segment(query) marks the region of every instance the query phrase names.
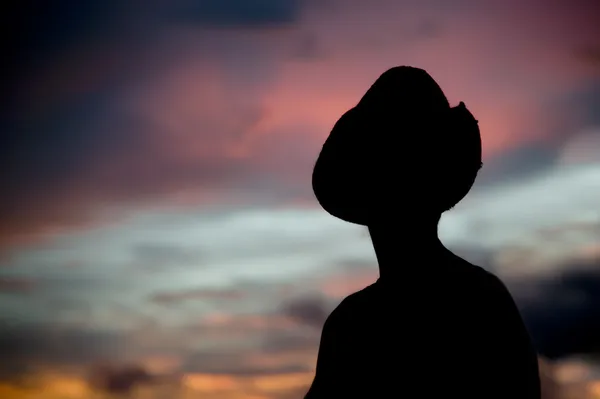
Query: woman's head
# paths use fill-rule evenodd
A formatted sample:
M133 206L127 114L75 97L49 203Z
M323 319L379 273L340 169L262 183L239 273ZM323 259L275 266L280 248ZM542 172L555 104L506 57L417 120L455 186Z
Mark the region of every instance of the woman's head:
M323 146L313 172L313 188L317 198L325 210L343 220L353 223L368 225L383 218L387 219L405 215L429 216L438 215L456 205L469 191L481 166L481 141L477 122L463 104L452 108L437 83L423 70L410 67L395 67L381 75L356 106L344 114L335 125Z

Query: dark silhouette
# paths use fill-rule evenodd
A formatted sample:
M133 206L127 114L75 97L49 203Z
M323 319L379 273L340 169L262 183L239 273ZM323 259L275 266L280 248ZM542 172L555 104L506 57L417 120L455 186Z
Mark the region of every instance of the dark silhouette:
M313 189L318 200L327 212L345 221L368 226L380 269L380 277L374 284L349 296L330 314L323 328L314 381L305 398L445 398L453 396L461 398L540 399L540 385L537 357L516 305L505 286L496 276L452 254L438 239L437 227L441 214L455 205L468 193L481 166L481 141L478 124L462 102L452 109L438 84L423 70L410 67L395 67L382 74L357 105L342 116L325 142L313 172Z

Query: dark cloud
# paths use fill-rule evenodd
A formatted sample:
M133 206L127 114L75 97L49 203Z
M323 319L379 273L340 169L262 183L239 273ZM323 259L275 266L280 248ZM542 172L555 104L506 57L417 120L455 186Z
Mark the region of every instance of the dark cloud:
M484 161L484 165L477 178L474 189L479 189L488 187L489 185L508 182L534 176L538 173L543 172L556 164L557 158L560 152L560 147L550 142L547 141L543 142L536 142L517 147L502 153Z
M600 114L598 111L600 108L600 79L596 78L587 80L576 86L570 91L559 97L553 97L546 101L547 107L549 114L562 115L566 122L561 124L560 128L566 131L556 133L559 135L570 137L570 134L577 134L581 129L593 126L600 126Z
M514 285L511 289L535 344L540 354L550 359L555 359L580 354L600 353L600 259L593 259L588 261L574 262L563 267L564 271L557 276L545 278L536 281L522 282L519 287Z
M244 354L240 351L235 352L222 350L218 351L201 351L189 353L186 357L182 369L192 372L211 373L217 374L224 373L229 373L232 367L237 368L238 373L246 374L248 369L246 366L241 364L244 358Z
M155 303L162 305L175 305L182 302L191 300L206 301L232 301L243 300L246 294L240 290L232 289L217 290L205 289L197 289L195 290L186 290L182 291L157 293L151 296L150 300Z
M106 363L93 366L89 376L89 382L91 386L99 390L113 394L129 394L135 387L139 385L152 383L155 378L142 367L138 365L127 365L119 366Z
M281 332L281 331L266 335L261 345L261 352L267 354L287 353L297 351L312 351L316 352L318 347L321 333L320 329L314 329L314 334L308 334L304 331L289 331Z
M101 152L117 154L123 146L141 147L142 142L134 129L124 136L123 126L132 125L121 116L110 109L110 103L114 99L112 94L109 91L91 94L74 102L65 103L50 112L38 115L24 115L14 114L12 124L1 136L1 154L9 173L3 174L0 183L2 210L7 212L14 211L18 206L18 201L23 200L15 194L25 190L36 196L61 188L66 176L75 176L81 167L90 164L89 157ZM107 120L113 121L107 126Z
M518 305L538 351L543 356L549 359L556 359L581 354L600 353L600 259L586 259L579 261L573 261L560 267L561 273L557 275L536 276L506 282ZM281 308L282 313L304 325L312 327L318 332L332 309L328 303L318 296L307 296L287 302ZM297 336L284 334L273 337L264 350L271 348L278 350L284 347L291 348L297 345L306 345ZM473 262L484 267L492 262L488 260L492 254L485 252L475 252L468 254L468 250L457 251ZM480 261L474 261L478 256Z
M36 280L20 278L8 277L4 277L0 276L0 295L5 294L26 294L30 293L35 290L37 286L37 282Z
M294 22L298 17L303 1L299 0L207 0L201 1L186 0L175 2L167 7L172 9L173 15L182 21L188 21L195 24L223 27L248 27L278 25Z
M256 104L257 97L246 95L246 84L251 86L270 78L270 55L261 44L239 34L234 38L225 39L204 34L195 49L201 48L203 62L213 62L219 71L218 90L223 97L217 104L210 98L202 97L202 84L198 85L198 94L192 101L197 102L195 114L182 122L190 147L201 147L204 151L190 160L171 138L179 133L155 123L154 114L170 113L156 96L144 96L144 100L159 104L151 111L140 111L141 116L123 106L122 97L133 87L151 87L161 91L148 76L163 68L170 58L177 60L179 68L186 63L189 48L175 57L163 46L151 34L140 43L135 40L128 44L126 37L104 38L108 44L97 49L90 41L88 51L74 60L62 58L57 72L35 74L19 92L22 97L19 101L10 101L12 109L4 108L0 120L0 155L4 172L0 177L0 245L8 246L31 240L30 233L35 238L41 226L78 227L87 223L92 212L108 205L158 201L174 193L189 190L204 193L245 181L250 190L261 191L261 187L249 177L257 174L250 164L257 164L255 159L228 156L227 151L264 117L264 110ZM117 63L109 68L114 76L106 78L104 60ZM195 78L210 80L199 66ZM168 95L178 96L168 90L175 90L166 82ZM71 78L82 74L82 81L73 82ZM262 184L270 189L275 185L270 181ZM85 13L85 7L71 11Z
M600 126L600 79L590 82L578 93L573 97L573 104L574 112L580 111L583 115L582 116L583 121L588 125Z
M156 181L162 178L176 186L183 180L197 182L220 178L214 159L198 162L192 168L173 161L156 165L147 161L160 150L148 136L157 128L125 115L116 108L122 89L133 85L169 62L171 50L160 49L160 35L171 29L192 24L197 27L224 25L232 27L259 26L295 20L300 12L301 2L293 0L201 1L184 0L147 2L132 1L74 2L61 0L53 2L31 0L13 3L3 10L4 58L11 63L2 73L6 83L0 108L0 155L4 172L0 180L0 218L4 229L15 234L16 225L41 224L56 221L80 221L83 210L74 208L80 204L66 203L65 197L76 198L82 195L100 200L157 192ZM215 39L220 57L242 54L234 59L236 65L248 65L247 45L243 42L228 46ZM109 164L117 164L125 159L133 160L134 166L105 168ZM197 130L217 131L217 135L225 133L214 126L197 126ZM220 165L226 169L237 167L228 163ZM210 46L207 39L197 46ZM250 124L256 119L256 113L252 112ZM243 115L242 110L236 110L235 115Z
M123 3L117 1L95 2L78 2L60 1L50 2L31 0L20 2L12 2L9 7L3 8L3 28L5 33L3 51L8 62L6 71L9 75L4 77L7 83L14 83L20 78L31 75L33 71L38 71L39 65L54 61L59 57L76 47L87 45L90 41L107 40L114 39L113 35L127 26L123 18Z
M546 113L554 122L552 131L545 132L551 136L542 140L533 141L510 149L484 160L484 165L477 178L474 189L485 189L491 185L529 178L546 171L558 163L564 146L583 129L592 126L600 126L600 80L592 80L559 97L552 97L544 101Z
M123 204L156 199L167 193L187 188L201 188L227 185L234 177L243 178L247 172L248 160L230 160L222 155L227 139L225 130L215 125L209 131L221 134L213 156L199 157L191 163L164 149L161 137L168 137L167 133L145 121L126 115L115 108L116 94L109 91L94 93L72 102L65 103L47 113L36 115L14 113L11 117L14 123L7 126L0 138L0 156L5 172L0 176L0 242L10 237L17 242L40 226L76 226L86 222L92 207L118 202ZM242 124L236 134L243 132L248 126ZM198 126L198 132L203 132L203 126Z
M46 2L31 0L13 3L3 12L5 34L3 40L11 41L3 57L11 62L13 73L5 77L16 90L5 90L15 95L0 110L0 158L4 172L0 177L0 242L27 242L43 226L78 227L88 222L90 213L109 205L158 200L169 194L190 189L209 191L214 185L218 189L236 179L233 185L263 193L272 190L286 198L310 197L310 187L303 183L312 166L311 155L318 150L307 137L305 127L291 135L272 134L276 139L261 150L276 155L258 171L249 167L255 160L226 158L217 143L211 154L196 155L194 162L182 159L181 154L167 154L166 143L175 134L121 112L117 105L125 90L136 83L148 88L148 97L153 99L153 73L171 62L183 66L192 57L171 57L181 43L159 41L160 34L174 27L231 27L244 28L288 24L300 18L306 2L298 0L233 0L133 2ZM199 38L194 47L205 59L217 55L221 57L214 67L225 76L229 91L225 94L226 116L217 115L214 119L221 121L234 117L241 119L230 132L213 123L202 123L203 115L181 122L190 126L190 147L203 145L212 149L213 141L235 141L266 116L260 107L238 107L231 105L242 96L243 83L258 86L275 75L268 50L246 37L245 32L237 36L220 36L214 32ZM533 146L487 162L477 184L525 175L530 170L540 170L551 164L555 153L554 147ZM281 53L306 58L323 57L328 50L314 32L308 31ZM410 24L418 36L428 37L440 34L437 14L427 12ZM443 2L433 1L424 5L426 10L454 11ZM585 105L594 109L594 94ZM414 7L422 2L407 2L407 7Z
M266 355L285 356L296 351L316 350L318 343L318 331L312 334L267 326L255 336L257 347L239 346L225 347L221 345L206 350L196 350L184 344L172 346L164 341L153 343L149 346L136 340L136 336L100 329L87 329L65 325L17 325L0 321L0 380L16 382L39 371L51 369L56 371L67 370L87 370L89 385L96 389L115 394L126 394L139 385L159 383L166 378L175 378L183 372L240 376L261 376L311 371L302 360L271 364L257 364L256 359ZM154 374L138 360L154 353L169 353L182 361L173 374ZM137 334L152 335L151 327L143 327ZM206 338L206 330L199 329L195 337ZM251 332L247 332L247 339L251 339Z
M236 376L254 376L291 373L296 372L304 372L309 371L305 365L290 364L285 366L279 365L270 367L257 365L254 360L260 353L246 350L231 351L222 349L219 351L204 351L188 354L182 367L186 371L194 373L213 374L224 374ZM285 353L289 348L285 347L278 353Z
M600 46L586 46L576 51L576 56L582 61L590 65L600 67Z
M45 325L16 325L3 320L0 324L0 373L0 377L5 378L18 377L30 371L31 367L49 365L56 367L88 364L117 355L122 348L123 338L120 334L109 331L93 330Z
M36 115L14 113L6 125L0 140L0 156L7 171L0 178L0 218L3 222L0 235L19 235L19 227L28 232L32 224L78 219L81 211L76 201L69 201L69 197L76 198L82 194L73 191L83 176L90 173L89 169L99 162L98 156L108 154L116 157L135 148L144 148L135 128L124 134L130 124L110 110L110 102L113 98L108 92L91 94L85 98L63 104L47 113Z
M298 17L302 6L302 0L161 0L149 3L137 1L129 2L110 0L99 2L75 2L64 0L49 2L37 0L30 0L19 2L14 2L8 7L3 8L3 18L4 40L11 40L4 43L4 52L11 56L3 58L12 63L9 70L14 73L27 75L39 65L54 61L68 52L92 45L136 39L152 34L154 29L170 25L180 26L190 24L202 26L252 27L294 22Z
M322 327L332 309L323 298L315 296L309 296L296 299L283 304L281 311L283 314L295 320L300 323L319 329Z

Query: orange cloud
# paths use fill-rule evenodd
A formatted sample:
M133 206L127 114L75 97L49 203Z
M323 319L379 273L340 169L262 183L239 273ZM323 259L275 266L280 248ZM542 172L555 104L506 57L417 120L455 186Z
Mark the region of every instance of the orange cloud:
M155 399L167 397L174 399L189 399L201 397L205 399L277 399L291 393L307 390L312 380L312 373L294 373L252 376L240 376L192 373L186 373L175 379L170 379L150 385L137 387L131 392L131 397L143 399ZM0 383L0 397L7 399L115 399L122 396L97 390L89 386L84 378L73 375L48 373L29 377L26 384L8 383Z
M244 377L234 377L223 375L188 374L183 377L183 385L190 390L202 395L207 398L222 399L231 399L235 398L244 399L263 398L267 399L272 398L276 398L291 392L296 392L302 389L308 389L313 377L312 373L291 373L289 374L284 374Z
M98 396L87 384L85 380L79 377L52 373L50 372L32 376L27 376L24 383L15 384L5 383L0 383L0 397L8 399L32 399L36 398L53 399L80 399L87 398L92 399Z
M167 397L174 399L191 399L201 397L205 399L263 399L300 398L308 389L314 376L313 372L288 372L265 374L246 375L195 373L185 372L178 375L173 375L149 385L140 385L131 392L131 397L142 399L157 399ZM116 399L120 396L97 390L89 386L86 380L81 375L45 371L29 376L20 383L0 383L0 397L10 399ZM540 370L542 374L543 399L600 399L600 384L597 380L584 378L584 374L589 376L589 366L568 362L552 363L540 358ZM572 374L567 381L560 377L562 375ZM573 374L574 369L580 370Z

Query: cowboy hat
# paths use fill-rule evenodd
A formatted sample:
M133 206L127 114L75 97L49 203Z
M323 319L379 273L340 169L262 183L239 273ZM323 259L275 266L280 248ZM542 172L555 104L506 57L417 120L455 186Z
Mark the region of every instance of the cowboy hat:
M375 81L356 106L344 113L334 126L323 146L313 169L312 180L313 191L320 205L331 215L348 222L367 226L375 219L406 206L416 207L414 211L443 212L451 208L468 193L481 166L481 138L477 122L462 102L456 107L451 107L442 90L432 77L422 69L406 66L399 66L387 70Z

